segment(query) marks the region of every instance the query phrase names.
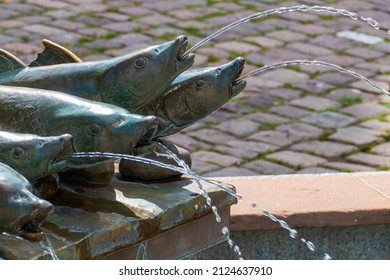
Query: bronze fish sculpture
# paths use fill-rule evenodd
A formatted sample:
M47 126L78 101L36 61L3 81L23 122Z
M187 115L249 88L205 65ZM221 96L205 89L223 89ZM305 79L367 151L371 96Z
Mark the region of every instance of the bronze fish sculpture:
M135 113L166 90L174 79L193 64L194 58L193 54L181 59L187 45L187 38L179 35L175 40L159 45L131 52L122 56L99 61L83 62L78 57L68 50L48 40L44 40L45 50L28 66L11 54L4 50L0 50L0 84L53 90L63 92L91 100L113 104L125 108L133 113Z
M117 106L87 100L73 96L57 92L45 90L19 87L0 86L0 130L13 132L34 134L44 136L60 135L67 133L73 136L72 148L74 152L96 152L127 153L140 142L152 138L157 128L157 119L152 116L142 116L131 114L126 110Z
M18 235L26 239L33 241L41 240L42 236L42 233L39 226L46 217L52 212L53 208L52 204L35 196L32 192L32 188L29 181L13 169L2 163L0 163L0 206L1 210L0 219L0 233L5 232L11 234Z
M191 125L214 112L231 99L239 94L245 88L246 82L243 80L237 80L243 69L245 62L243 58L239 57L228 63L218 66L186 71L177 77L166 92L159 98L152 102L142 110L141 114L153 114L161 119L158 131L155 136L155 138L166 136L177 132Z
M0 131L0 162L4 163L12 168L22 175L31 182L49 175L65 170L71 166L64 160L57 160L57 156L71 148L72 136L68 134L64 134L59 136L42 137L37 135L15 133Z

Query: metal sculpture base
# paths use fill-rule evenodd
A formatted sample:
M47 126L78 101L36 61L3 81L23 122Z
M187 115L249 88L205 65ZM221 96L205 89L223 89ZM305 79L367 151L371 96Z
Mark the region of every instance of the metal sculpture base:
M109 186L102 188L88 188L81 185L62 184L56 197L54 213L50 214L41 227L50 241L59 259L176 259L183 258L225 240L221 229L229 224L230 206L236 202L235 198L211 184L202 183L212 200L212 205L217 207L222 222L218 223L195 181L184 177L178 180L155 183L138 183L121 181L117 173ZM31 242L12 235L2 234L0 238L0 258L7 259L52 259L45 237L41 242ZM233 189L231 185L224 186Z

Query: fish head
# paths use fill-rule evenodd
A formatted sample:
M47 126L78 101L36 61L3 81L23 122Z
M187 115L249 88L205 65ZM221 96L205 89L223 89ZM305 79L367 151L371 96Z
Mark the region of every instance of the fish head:
M8 166L0 163L0 206L2 210L2 214L0 217L0 232L6 232L11 234L18 235L26 239L33 241L41 240L43 235L39 227L39 226L44 220L53 210L53 206L50 202L37 198L32 192L32 186L23 176Z
M191 54L183 59L181 56L185 51L187 44L187 40L185 36L179 36L175 40L162 44L135 51L123 56L104 61L104 71L98 81L98 86L102 101L120 106L134 112L141 108L157 97L168 88L172 81L181 73L190 67L193 63L195 56Z
M20 173L29 180L33 181L38 179L58 172L65 167L63 162L56 161L57 156L69 149L71 146L72 136L68 134L64 134L59 136L42 137L37 135L2 132L0 134L0 156L1 162L5 163Z
M139 142L149 139L154 136L157 126L157 122L156 117L131 114L127 111L121 108L107 104L96 105L92 101L89 110L67 111L67 116L62 115L58 119L58 126L65 131L69 131L73 137L72 147L74 152L89 152L126 153Z
M242 80L237 80L243 69L245 63L244 59L239 57L230 62L220 66L206 68L184 72L173 82L170 88L164 96L166 116L176 127L186 126L195 122L207 116L219 108L224 104L237 95L245 88L246 82Z

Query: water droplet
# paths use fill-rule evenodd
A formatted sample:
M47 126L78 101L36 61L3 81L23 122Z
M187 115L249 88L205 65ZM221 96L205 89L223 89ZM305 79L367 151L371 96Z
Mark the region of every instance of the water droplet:
M309 250L313 251L313 253L316 249L315 245L311 242L309 241L307 241L306 244Z
M257 203L255 202L253 202L249 205L253 208L257 207Z
M227 227L223 227L222 230L221 230L224 235L230 234L229 233L229 229Z
M358 19L358 15L355 13L351 12L349 15L351 19L356 20Z
M241 253L240 249L238 245L235 245L233 251L234 249L234 252L240 255L241 255Z
M331 256L326 253L325 253L323 257L323 260L332 260Z
M297 237L298 233L295 229L291 229L293 230L290 230L289 234L291 238L295 239Z
M387 31L388 35L390 35L390 30Z
M206 198L206 202L210 207L211 205L211 198L209 197Z
M221 217L218 215L216 215L216 220L219 224L222 220Z
M227 241L230 248L232 248L234 244L233 240L229 238Z
M239 257L239 260L245 260L241 257Z
M290 227L285 221L281 220L279 222L281 226L285 229L290 230L291 228Z
M306 240L303 238L299 239L304 243L306 243Z
M196 209L200 208L199 207L199 205L197 204L193 207Z

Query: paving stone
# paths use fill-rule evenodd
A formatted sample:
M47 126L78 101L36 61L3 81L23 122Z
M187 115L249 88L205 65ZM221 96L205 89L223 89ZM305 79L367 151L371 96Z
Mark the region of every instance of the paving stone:
M77 31L77 30L85 28L85 25L81 23L71 21L64 19L58 19L60 20L51 21L47 23L57 28L59 28L72 31Z
M10 28L14 29L19 28L25 25L25 23L21 21L17 20L8 20L4 21L0 21L0 28L2 28L6 29Z
M203 176L208 177L222 177L241 176L254 176L259 175L258 173L244 168L234 167L228 167L220 170L204 173Z
M333 54L333 51L330 50L322 47L311 45L313 44L302 43L298 42L294 42L294 43L287 45L287 48L297 51L307 54L316 56L320 56L324 55Z
M247 115L246 114L246 118L256 122L274 124L282 124L286 123L291 121L287 118L282 117L275 115L267 113L259 112L251 114Z
M169 141L173 143L190 151L193 151L200 148L205 149L209 148L210 146L204 142L200 142L191 137L188 136L182 133L177 133L175 134L165 138L164 139Z
M335 128L347 126L354 123L356 120L355 118L341 114L333 112L321 112L311 115L307 116L301 119L301 121L309 123L314 124L317 126L324 128L337 129Z
M275 130L286 133L288 135L292 136L296 136L302 139L311 139L319 137L322 134L323 130L319 128L307 124L301 123L289 123L291 124L286 124L278 126Z
M151 25L159 25L164 24L173 23L176 21L173 18L165 16L158 14L151 16L144 16L139 18L138 21L144 24Z
M351 172L368 171L375 171L376 169L377 168L370 167L365 165L357 164L342 162L327 162L320 165L339 170L344 172L346 171Z
M347 158L348 161L354 162L362 164L367 165L378 167L390 167L390 157L386 156L377 155L365 153L357 153L359 154L355 154L348 157Z
M295 84L293 83L308 79L308 75L306 74L287 69L277 69L277 70L263 74L262 78L270 79L276 81L284 83L290 83Z
M20 52L18 53L25 54L29 54L38 52L42 51L42 48L38 47L35 45L23 43L16 42L14 43L6 44L4 45L4 49L10 50L11 53Z
M334 107L340 107L340 105L338 102L324 98L312 96L307 96L307 97L296 99L290 102L291 105L294 105L300 107L317 111L321 111Z
M236 139L232 136L226 133L224 133L214 129L202 129L200 130L188 133L187 135L193 137L198 140L208 143L213 144L223 144Z
M108 13L103 13L100 15L106 18L111 20L120 22L123 21L127 21L129 20L129 16L128 15L118 14L120 13L106 12Z
M295 118L295 119L303 117L311 114L312 112L302 109L290 106L284 106L282 107L274 107L269 110L269 112L274 113L287 117Z
M244 164L243 167L247 168L259 173L267 175L290 174L295 172L295 170L294 169L280 165L278 164L263 160L257 160Z
M389 131L390 129L390 123L388 122L381 121L377 120L370 120L363 122L358 125L360 126L376 130L387 131Z
M61 35L66 33L64 30L57 28L47 26L39 24L34 24L32 25L28 25L24 27L23 28L23 29L31 32L36 33L44 37L57 35Z
M231 120L223 122L215 127L217 129L228 133L238 137L244 137L254 133L258 130L259 126L259 124L255 122L249 120L241 119L234 119L236 120Z
M361 99L363 103L366 99L367 94L364 94L361 90L357 89L338 89L330 92L326 97L333 100L346 99L344 98L353 99ZM370 95L368 96L372 97L372 95Z
M291 148L292 150L308 152L314 153L316 155L326 158L330 158L342 156L343 154L348 153L354 152L358 150L358 148L354 146L326 141L311 141L294 144Z
M363 128L355 126L350 126L352 127L342 128L338 129L336 133L332 134L329 138L329 139L349 143L356 145L366 145L370 144L379 140L382 133L377 131L365 128Z
M384 94L383 89L388 91L389 89L389 84L386 82L379 81L371 79L370 80L370 81L382 90L379 90L368 84L362 81L357 81L350 84L351 87L363 90L364 91L382 94Z
M367 103L363 104L352 105L342 109L343 110L341 111L352 115L358 118L364 118L376 116L390 113L390 109L387 108L381 105L369 103L368 105Z
M353 47L353 43L349 40L344 38L338 38L334 36L326 35L322 35L324 36L318 36L310 40L309 42L319 46L326 47L331 49L340 50L344 50L349 49Z
M267 155L266 158L267 159L275 160L276 161L285 163L291 166L298 167L306 167L315 166L322 163L326 162L326 159L319 157L303 153L296 152L290 151L279 151L281 152L277 152Z
M325 61L329 63L338 65L342 67L348 68L355 64L356 64L363 61L363 59L351 56L345 55L339 55L336 54L332 55L325 55L321 57L321 60Z
M106 29L119 32L128 32L133 30L137 28L141 28L145 26L137 22L113 22L115 23L105 24L104 27ZM138 34L141 35L143 34Z
M388 142L376 146L371 149L370 151L377 154L386 156L390 156L390 142Z
M259 141L269 143L277 146L284 147L292 144L301 140L302 140L302 138L296 135L289 135L288 133L277 131L261 131L259 132L254 134L249 137L248 140Z
M221 167L214 164L207 163L203 161L192 159L192 163L191 170L199 174L203 174L206 172L210 172L214 171L222 169L221 168Z
M273 48L278 47L283 45L284 43L278 40L277 40L262 36L255 36L251 37L247 37L243 38L244 41L255 44L262 47L267 48Z
M356 80L356 78L348 75L344 75L340 73L336 72L333 72L329 73L325 73L318 76L316 78L322 81L326 82L330 84L337 85L341 85L349 83Z
M220 48L226 51L230 52L232 51L242 53L251 52L255 52L260 50L260 48L250 44L239 42L224 42L215 45L216 48Z
M334 85L321 81L317 80L308 80L306 81L296 82L294 85L297 87L302 89L310 93L311 94L319 94L327 91L335 87L334 86ZM304 70L301 68L302 71L306 71Z
M298 171L297 174L320 174L333 173L337 173L338 171L333 169L318 167L308 167Z
M227 155L220 154L215 152L203 151L198 151L193 153L192 153L191 157L195 160L204 161L202 162L212 163L221 166L230 166L238 163L242 160L240 158L234 157Z
M366 34L353 31L346 30L337 33L337 37L350 39L351 40L366 44L376 44L384 42L384 39L380 37Z
M268 33L267 36L274 38L277 40L286 41L284 42L289 42L302 41L306 39L307 37L308 36L299 33L286 30L281 30L283 31L276 31Z
M381 52L369 49L370 48L364 48L360 47L362 48L355 48L348 50L347 51L348 54L362 58L367 59L373 59L381 57L384 55L383 52Z
M270 89L264 90L264 94L270 95L278 98L285 99L295 99L300 97L303 91L290 89L280 88L276 88L278 89Z
M241 150L252 151L257 153L257 155L260 154L271 152L277 149L278 149L278 147L274 145L250 141L234 140L235 141L230 141L226 144L231 147L235 147L241 149Z
M258 156L258 154L257 152L245 149L243 149L240 147L234 147L218 145L213 148L219 152L239 158L254 158Z

